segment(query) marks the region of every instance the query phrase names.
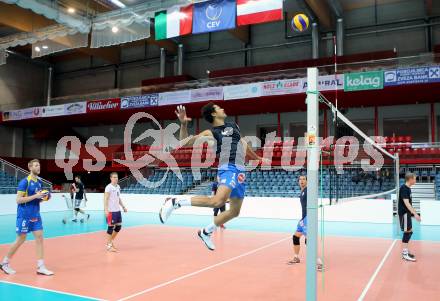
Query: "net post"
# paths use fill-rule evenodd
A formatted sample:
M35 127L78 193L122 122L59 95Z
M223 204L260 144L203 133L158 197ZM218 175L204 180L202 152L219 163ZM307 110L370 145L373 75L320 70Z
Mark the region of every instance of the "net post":
M395 172L396 190L396 202L398 202L399 198L400 180L400 160L399 153L396 152L395 155Z
M317 301L317 276L316 272L317 256L318 228L318 185L319 155L320 149L317 137L319 137L319 106L318 83L318 68L307 68L307 74L308 87L307 98L307 130L308 136L315 135L316 139L313 143L309 138L307 142L307 177L308 181L307 196L307 234L308 238L307 251L306 274L306 301Z

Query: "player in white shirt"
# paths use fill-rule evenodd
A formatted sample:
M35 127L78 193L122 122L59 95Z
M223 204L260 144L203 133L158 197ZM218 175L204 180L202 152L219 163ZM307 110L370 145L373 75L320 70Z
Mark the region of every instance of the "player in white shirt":
M127 210L122 201L120 197L120 187L118 184L118 174L115 172L111 172L110 177L111 183L107 185L105 189L104 200L104 207L105 215L107 218L108 229L107 230L108 237L107 246L107 251L114 252L118 252L114 245L113 242L121 228L122 223L121 206L125 213Z

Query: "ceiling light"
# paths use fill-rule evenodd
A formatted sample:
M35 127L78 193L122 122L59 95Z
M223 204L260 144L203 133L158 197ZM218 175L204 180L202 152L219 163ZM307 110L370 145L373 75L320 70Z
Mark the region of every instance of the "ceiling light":
M110 0L110 2L111 2L117 6L121 8L125 8L127 6L118 0Z
M41 51L40 47L37 46L34 48L36 52L40 52Z
M117 33L119 30L119 28L115 26L113 26L111 30L112 30L113 33Z
M46 45L44 45L43 44L42 49L47 49L50 48Z
M70 6L67 10L68 13L73 14L77 11L73 8L71 7Z

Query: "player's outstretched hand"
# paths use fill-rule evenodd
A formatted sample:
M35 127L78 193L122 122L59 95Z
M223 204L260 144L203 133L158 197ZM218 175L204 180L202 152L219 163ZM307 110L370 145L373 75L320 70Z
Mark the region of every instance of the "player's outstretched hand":
M124 212L128 212L127 208L125 207L123 207Z
M186 124L192 120L192 119L187 117L186 110L185 106L179 105L176 110L175 113L181 124Z

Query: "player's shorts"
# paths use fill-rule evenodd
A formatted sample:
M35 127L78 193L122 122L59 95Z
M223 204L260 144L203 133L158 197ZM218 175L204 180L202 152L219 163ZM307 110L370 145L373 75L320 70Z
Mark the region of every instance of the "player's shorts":
M245 193L245 170L236 166L232 164L222 165L218 170L218 186L222 185L226 186L232 190L231 195L230 193L230 198L244 199Z
M412 231L412 218L410 213L406 213L402 215L399 215L399 218L401 230L405 232Z
M110 226L117 224L123 223L122 222L122 216L120 211L116 211L118 212L109 212L107 218L107 224Z
M307 215L306 217L298 222L297 228L296 232L298 232L304 235L305 236L307 236Z
M16 233L19 234L25 234L36 231L43 230L43 226L41 216L38 216L38 217L30 219L27 218L17 217L16 224Z
M83 200L81 199L75 199L74 202L74 208L76 209L81 207L81 204Z

